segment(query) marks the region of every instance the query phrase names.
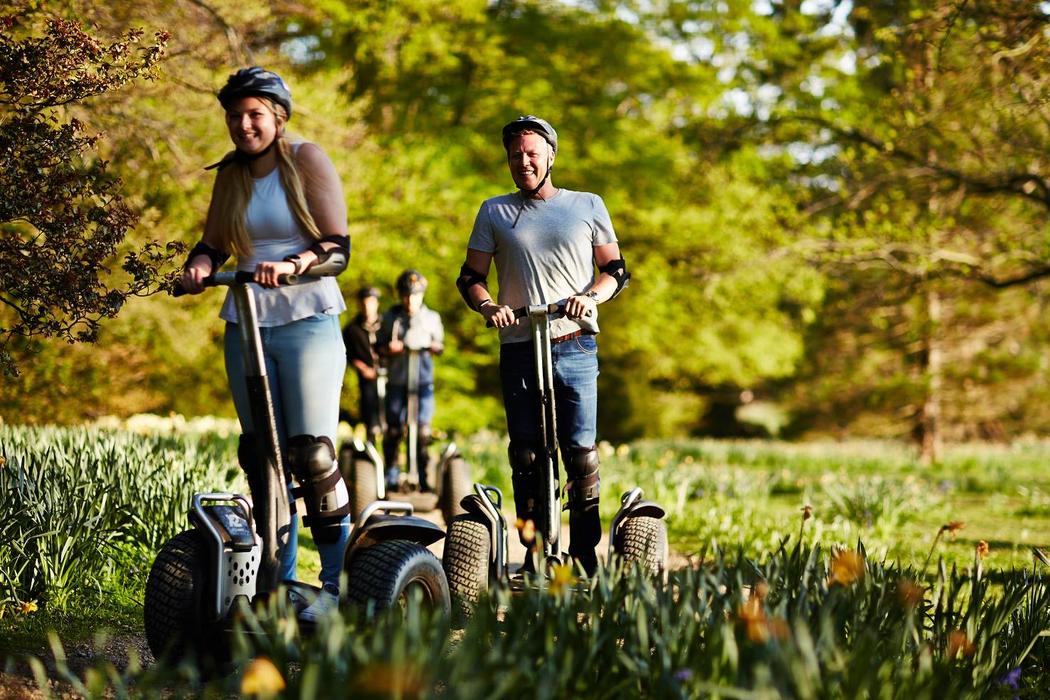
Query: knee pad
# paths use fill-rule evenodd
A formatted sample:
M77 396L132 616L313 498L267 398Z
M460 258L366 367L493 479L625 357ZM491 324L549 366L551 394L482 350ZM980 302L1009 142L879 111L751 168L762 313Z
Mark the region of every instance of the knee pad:
M600 462L596 446L589 447L569 447L565 456L567 479L566 487L567 499L566 508L571 511L583 511L598 507L600 485L599 472Z
M537 466L539 459L539 452L534 444L512 441L508 449L509 462L512 468L512 484L518 517L522 519L531 519L535 509L538 487L538 479Z
M337 542L341 534L341 521L350 511L348 491L335 460L335 451L331 440L325 436L300 435L289 439L288 458L289 466L300 487L292 490L295 496L303 499L308 513L303 519L304 524L312 529L316 542L325 544Z

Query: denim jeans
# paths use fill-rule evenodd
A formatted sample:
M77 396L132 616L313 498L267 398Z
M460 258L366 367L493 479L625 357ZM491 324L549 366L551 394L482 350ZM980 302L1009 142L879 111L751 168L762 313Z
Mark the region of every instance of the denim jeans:
M558 441L563 450L572 447L590 447L596 443L598 357L596 338L591 335L584 335L574 339L552 345L552 358ZM531 342L505 344L501 346L500 373L509 435L511 440L542 444L544 439L540 432L539 399L534 353Z
M425 473L427 461L426 453L429 442L429 430L435 411L434 387L432 383L421 383L419 387L418 424L420 428L419 433L417 463L419 467L423 486L427 486ZM407 386L392 384L387 386L386 401L386 418L389 435L397 435L407 423L408 412L407 399ZM398 443L388 440L384 446L384 458L386 465L386 476L388 487L396 487L400 470L397 463Z
M569 464L572 448L589 448L595 445L596 438L598 361L596 338L589 334L551 346L558 443L562 452L562 464ZM509 435L512 443L533 445L541 453L544 442L541 432L539 393L534 352L532 342L507 343L501 346L500 371ZM593 573L597 565L595 549L601 537L601 525L596 502L593 507L581 510L569 508L570 555L581 562L588 573ZM515 478L514 495L518 517L524 519L531 517L530 499L539 499L538 483L518 482Z
M286 325L260 328L264 356L282 453L286 454L288 437L300 435L327 436L335 443L342 380L346 365L346 355L338 319L335 315L318 314ZM225 331L224 346L227 375L236 410L243 432L254 433L245 381L245 370L239 331L235 324L228 323ZM349 535L349 515L340 524L342 533L336 542L317 545L321 561L321 583L338 586L343 564L343 554ZM296 580L298 517L292 514L288 543L283 552L280 575L282 580Z

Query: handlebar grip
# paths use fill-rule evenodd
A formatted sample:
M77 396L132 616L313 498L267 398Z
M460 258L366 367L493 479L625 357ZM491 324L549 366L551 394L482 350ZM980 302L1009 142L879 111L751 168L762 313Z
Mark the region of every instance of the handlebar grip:
M246 271L236 271L231 279L226 279L231 273L220 273L225 277L220 283L213 274L202 279L202 284L204 288L223 285L230 286L252 282L254 278L254 273ZM286 286L298 284L301 276L293 273L278 275L278 286ZM174 297L179 297L189 294L180 282L175 282L168 292Z
M547 310L548 314L555 315L555 314L564 315L564 304L554 303L548 305ZM523 306L513 310L514 316L517 320L528 315L528 306ZM589 318L594 315L594 309L589 309L583 317ZM489 319L486 323L486 327L491 328L495 326Z

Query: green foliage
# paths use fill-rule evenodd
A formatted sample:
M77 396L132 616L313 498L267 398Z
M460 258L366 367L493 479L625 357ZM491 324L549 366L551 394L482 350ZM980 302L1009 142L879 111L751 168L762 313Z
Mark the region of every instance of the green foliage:
M191 495L204 487L221 488L230 485L240 472L226 466L235 463L228 440L153 436L149 437L90 429L50 429L22 428L0 425L0 511L6 514L0 525L0 600L4 606L30 601L62 611L73 601L83 602L95 595L117 595L126 598L144 585L144 576L158 548L185 525L185 514Z
M72 105L112 92L134 79L153 76L168 36L158 32L152 45L138 46L144 32L132 29L108 44L88 34L78 23L28 10L0 17L0 157L6 165L0 178L0 303L0 366L7 375L18 370L9 348L13 339L41 337L92 343L98 336L100 319L116 315L128 297L156 290L164 267L178 248L152 242L139 249L121 253L121 245L137 218L120 196L119 181L109 172L106 162L94 155L100 137L88 134L85 122L68 115ZM108 266L119 259L124 278L109 279Z
M111 666L99 666L87 675L89 685L60 665L64 675L88 698L109 692L147 696L163 692L221 694L237 693L269 676L275 697L344 697L348 689L367 697L623 697L708 697L712 694L748 697L834 697L983 698L1007 692L1008 674L1032 691L1045 690L1045 654L1034 649L1049 622L1050 590L1041 578L1009 577L995 597L979 567L966 572L941 570L928 589L915 584L918 572L863 560L864 550L832 552L797 546L782 546L760 561L716 553L700 567L673 573L666 585L613 566L570 593L551 584L513 596L501 587L483 601L461 636L448 634L446 621L428 616L415 604L378 617L359 609L324 619L312 635L302 634L290 612L278 600L256 614L246 610L235 636L235 661L231 674L203 684L193 668L162 665L119 675Z

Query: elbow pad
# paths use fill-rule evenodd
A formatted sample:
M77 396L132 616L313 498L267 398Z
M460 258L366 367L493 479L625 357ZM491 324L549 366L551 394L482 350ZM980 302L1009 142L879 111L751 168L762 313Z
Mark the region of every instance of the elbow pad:
M212 273L217 272L222 265L229 259L230 255L221 250L212 247L200 240L190 252L184 264L183 269L187 269L196 256L206 255L210 260L212 264Z
M471 300L469 293L470 288L479 284L487 289L487 278L471 268L464 264L461 268L459 276L456 281L456 285L468 307L477 312L478 310L475 305Z
M350 240L348 236L330 235L314 243L309 249L317 255L317 260L308 269L308 275L313 276L339 276L347 267L350 254ZM338 244L338 248L326 249L321 244L326 242Z
M631 276L626 267L625 261L622 257L611 261L598 268L600 272L610 275L616 282L617 286L609 300L618 296L621 291L628 286Z

